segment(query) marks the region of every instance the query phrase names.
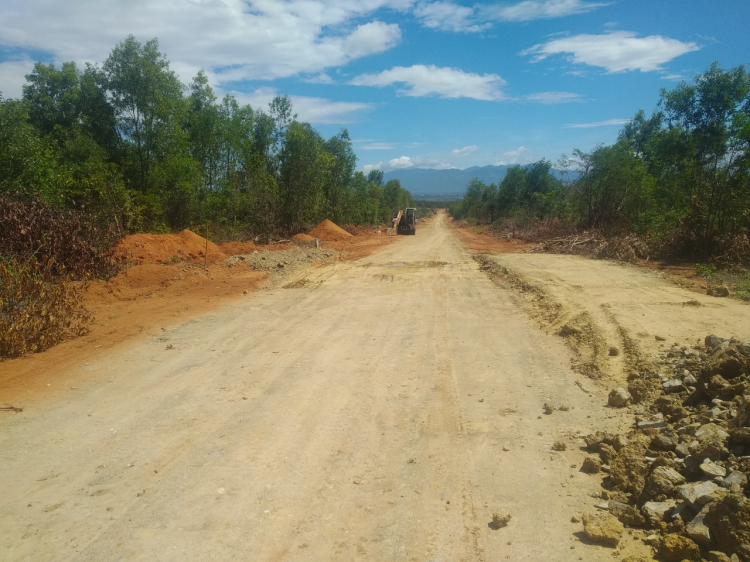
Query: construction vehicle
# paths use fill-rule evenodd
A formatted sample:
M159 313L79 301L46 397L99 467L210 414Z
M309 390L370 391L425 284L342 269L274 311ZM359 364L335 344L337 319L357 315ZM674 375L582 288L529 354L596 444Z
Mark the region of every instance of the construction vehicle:
M418 222L416 208L407 208L405 211L399 210L396 216L392 220L392 227L387 229L387 234L391 236L398 234L409 235L415 235L416 223Z
M409 235L415 235L416 231L416 224L418 221L416 208L407 208L402 212L400 211L396 221L394 221L398 234Z

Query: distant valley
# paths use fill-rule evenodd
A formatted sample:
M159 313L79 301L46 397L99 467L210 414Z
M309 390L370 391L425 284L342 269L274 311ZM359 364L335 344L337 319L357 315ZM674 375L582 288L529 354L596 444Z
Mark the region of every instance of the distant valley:
M502 182L510 166L501 165L495 166L489 165L481 167L477 166L465 169L434 169L412 168L393 170L385 173L383 178L386 182L393 179L399 179L402 187L410 192L413 196L421 198L433 197L438 198L459 198L463 196L470 181L475 178L487 184ZM552 173L558 178L562 177L562 172L553 168ZM576 177L571 174L568 179Z

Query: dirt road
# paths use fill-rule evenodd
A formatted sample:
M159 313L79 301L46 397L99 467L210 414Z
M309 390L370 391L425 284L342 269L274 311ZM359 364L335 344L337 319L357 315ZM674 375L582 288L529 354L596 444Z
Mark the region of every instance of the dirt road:
M446 226L446 215L440 215L408 236L362 260L306 269L288 282L287 287L253 293L238 302L119 349L108 357L78 366L89 374L85 388L71 388L44 406L0 418L0 560L447 560L613 560L612 549L582 543L571 517L592 508L600 479L578 472L582 458L578 436L596 429L613 429L629 421L625 413L605 408L607 389L571 371L572 354L559 336L545 334L519 305L513 292L494 285ZM496 530L488 525L495 509L512 513L509 526ZM569 409L543 415L546 401ZM568 444L565 451L550 450L558 439ZM58 374L50 371L48 385L60 385ZM627 552L637 552L638 544L626 543Z

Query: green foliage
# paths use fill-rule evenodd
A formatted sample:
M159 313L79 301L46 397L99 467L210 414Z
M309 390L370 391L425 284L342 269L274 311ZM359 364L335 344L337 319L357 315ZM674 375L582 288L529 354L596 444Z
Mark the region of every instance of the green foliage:
M82 69L70 61L57 66L38 62L28 76L21 100L0 100L0 196L42 201L62 209L74 209L121 235L138 230L170 231L211 222L230 235L252 236L263 241L311 227L325 217L342 224L387 222L394 211L411 204L411 196L398 185L383 186L383 171L371 171L368 178L356 170L356 158L346 129L326 141L309 124L298 122L288 95L274 98L266 111L240 104L230 95L218 101L203 70L198 72L187 87L180 82L155 38L142 44L131 35L116 45L101 67L88 64Z
M716 62L691 84L682 83L670 91L662 90L658 109L649 119L641 110L623 128L616 143L610 146L599 146L590 152L574 151L577 177L569 182L559 182L550 173L551 163L544 161L525 167L511 167L499 186L488 186L476 181L469 183L463 200L451 206L453 217L488 222L509 218L516 224L542 219L554 219L579 228L598 230L607 234L635 234L645 236L661 256L715 261L720 264L750 264L750 77L743 66L724 71ZM558 165L568 175L571 161L563 156Z

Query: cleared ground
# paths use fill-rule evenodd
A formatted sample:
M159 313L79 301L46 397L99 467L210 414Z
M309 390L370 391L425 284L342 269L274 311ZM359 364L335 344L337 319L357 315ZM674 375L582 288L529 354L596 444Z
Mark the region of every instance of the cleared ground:
M535 291L519 294L514 283L493 282L447 227L443 214L363 260L304 269L279 288L251 293L241 300L132 343L76 367L86 373L84 386L64 389L49 403L0 418L1 560L613 560L613 550L580 541L581 525L570 518L592 509L600 479L580 473L580 434L621 427L633 417L604 407L610 383L598 384L570 370L576 356L552 328L546 334L526 308L547 306ZM605 294L610 283L571 257L517 255L498 258L526 284L547 284L545 296L557 289L563 302L548 327L579 306L600 310L601 302L587 297L587 283L600 286L596 297L612 303L626 330L637 330L651 306L654 316L680 310L659 326L641 326L642 332L674 338L720 331L727 337L742 324L721 324L728 314L744 314L748 307L713 310L715 299L699 307L679 303L697 298L652 276L628 278ZM494 510L508 510L513 516L507 528L489 528ZM714 315L685 333L669 326L710 312ZM634 271L607 263L615 281ZM638 543L628 538L621 556L638 552ZM545 401L569 410L543 415ZM62 375L50 370L47 384L58 385ZM558 439L568 444L564 452L550 450Z

